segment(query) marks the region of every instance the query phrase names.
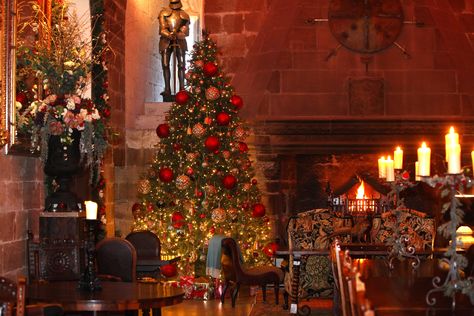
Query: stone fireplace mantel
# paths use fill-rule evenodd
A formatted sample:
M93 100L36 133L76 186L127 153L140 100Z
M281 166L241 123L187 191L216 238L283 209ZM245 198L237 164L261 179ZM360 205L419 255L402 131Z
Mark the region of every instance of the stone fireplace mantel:
M450 126L455 126L456 130L461 136L461 144L467 145L470 153L474 140L474 120L467 120L456 117L412 119L400 118L346 118L348 119L318 117L314 119L287 118L259 120L254 123L254 137L253 142L258 153L263 154L267 153L280 154L337 154L377 153L392 149L396 145L402 146L409 152L415 153L416 149L422 141L426 141L436 151L444 150L444 135L448 130Z

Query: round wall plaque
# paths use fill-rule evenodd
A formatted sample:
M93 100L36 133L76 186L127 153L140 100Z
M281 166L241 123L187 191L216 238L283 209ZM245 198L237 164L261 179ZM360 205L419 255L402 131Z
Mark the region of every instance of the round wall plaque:
M395 42L401 32L404 21L402 6L399 0L331 0L329 5L328 18L329 25L331 32L342 45L351 50L361 53L375 53L387 48Z

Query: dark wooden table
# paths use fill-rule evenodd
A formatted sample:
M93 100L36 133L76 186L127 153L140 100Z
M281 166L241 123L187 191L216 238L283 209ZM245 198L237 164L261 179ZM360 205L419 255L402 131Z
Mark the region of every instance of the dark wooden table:
M329 256L331 250L327 249L314 249L310 250L304 249L290 249L288 250L279 250L275 252L275 255L279 257L286 257L293 256L293 277L291 281L291 301L289 310L291 314L307 315L311 312L308 306L298 306L298 294L300 267L302 262L302 258L312 255L321 256ZM389 248L386 244L354 243L348 244L341 244L341 249L345 250L348 249L352 258L370 258L389 255ZM435 257L440 257L446 252L446 248L436 248L434 249L418 251L417 250L416 255L422 257L434 256ZM411 262L411 261L405 259L404 263ZM380 260L378 261L386 263L386 260ZM384 270L382 275L386 275L386 270ZM394 265L398 266L398 261ZM427 268L419 268L423 270Z
M87 311L125 311L142 309L145 316L147 316L151 308L154 316L161 315L161 307L177 304L183 301L184 292L180 289L163 285L159 283L125 282L101 282L102 287L102 291L91 292L79 290L77 281L66 281L62 282L34 283L27 286L27 299L31 302L56 303L61 304L66 312Z
M442 292L438 292L430 296L436 299L436 304L432 306L428 305L426 301L426 295L433 287L432 282L433 276L440 276L442 281L447 272L439 267L437 259L428 259L422 260L419 269L412 269L408 261L398 262L393 270L390 270L385 260L377 259L363 259L357 261L361 275L361 280L365 283L366 289L366 296L371 302L376 315L474 315L474 306L470 303L469 298L465 295L460 295L456 296L456 310L452 312L452 302L451 298L444 296Z

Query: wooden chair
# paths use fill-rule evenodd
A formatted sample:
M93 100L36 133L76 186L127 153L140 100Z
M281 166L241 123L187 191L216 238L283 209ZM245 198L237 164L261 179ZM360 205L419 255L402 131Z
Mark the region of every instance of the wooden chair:
M331 262L334 279L334 284L335 288L334 295L334 305L337 313L341 312L343 316L350 316L349 303L349 297L347 297L347 285L344 281L343 276L343 262L341 246L339 239L335 239L331 246L330 251Z
M275 302L278 306L279 300L279 285L283 280L284 274L282 270L273 266L262 266L248 269L243 267L241 263L240 255L236 241L232 238L224 238L221 243L222 247L221 262L222 271L225 279L225 283L223 291L221 295L221 302L224 303L225 293L232 282L236 285L231 296L232 302L232 307L235 307L236 298L241 284L250 285L257 285L261 286L263 293L263 300L266 301L266 288L267 284L274 284ZM287 299L287 295L285 295L285 300Z
M181 257L177 257L170 260L161 260L161 244L159 238L152 231L135 231L137 232L132 232L125 237L135 248L137 255L136 273L138 277L151 277L155 278L159 277L161 267L165 265L179 261Z
M96 245L96 251L97 269L99 278L103 279L129 282L133 282L136 278L136 267L137 257L135 248L130 242L124 239L115 237L113 238L105 238Z
M17 284L6 278L0 276L0 315L5 316L14 316L12 315L21 316L60 316L63 314L63 310L61 306L56 304L43 304L25 305L26 282L26 278L19 276Z

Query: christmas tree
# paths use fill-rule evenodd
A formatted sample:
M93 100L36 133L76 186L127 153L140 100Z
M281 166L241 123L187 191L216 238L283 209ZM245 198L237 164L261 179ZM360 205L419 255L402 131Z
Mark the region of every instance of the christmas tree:
M273 243L269 243L270 228L264 205L260 201L260 192L249 155L248 146L244 141L248 133L248 128L239 117L238 113L243 106L243 101L234 91L218 65L216 44L207 35L203 40L194 45L189 69L186 74L187 89L176 93L176 100L171 106L166 123L157 126L157 134L160 140L155 158L145 177L138 184L140 202L134 204L132 210L135 219L132 230L150 230L156 233L162 244L162 255L182 256L179 266L181 274L188 275L193 274L195 261L204 261L209 239L216 233L235 238L239 243L245 262L250 265L267 261L275 247Z

